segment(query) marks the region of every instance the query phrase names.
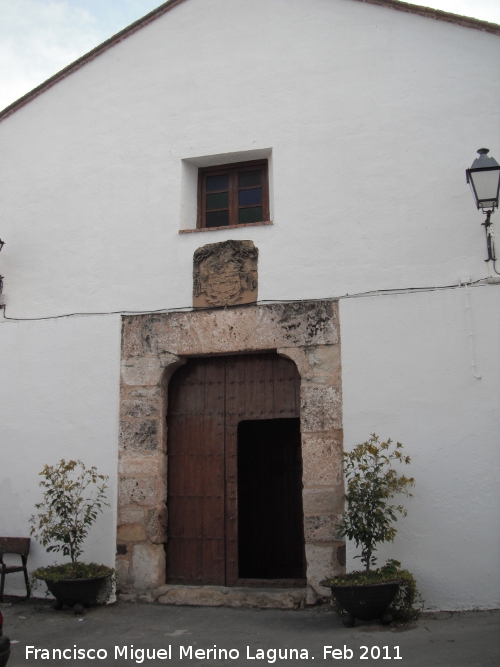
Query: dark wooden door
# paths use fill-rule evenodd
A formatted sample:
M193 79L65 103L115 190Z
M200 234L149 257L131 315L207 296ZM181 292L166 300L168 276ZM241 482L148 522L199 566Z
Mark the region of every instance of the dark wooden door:
M225 409L225 367L218 358L191 359L173 375L169 387L167 435L168 471L168 495L167 580L172 583L225 585L225 573L224 421Z
M172 583L215 585L236 585L239 581L238 531L238 424L243 421L299 418L299 377L294 363L275 354L259 354L191 359L175 373L169 385L167 446L168 450L168 501L167 582ZM300 506L295 510L300 513L299 540L303 550L301 492L299 488L298 494Z

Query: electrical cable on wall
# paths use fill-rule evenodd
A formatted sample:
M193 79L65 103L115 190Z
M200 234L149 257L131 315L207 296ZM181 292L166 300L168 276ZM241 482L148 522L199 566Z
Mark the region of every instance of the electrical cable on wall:
M382 290L376 290L314 299L272 300L260 300L247 304L238 304L227 306L200 308L189 306L151 310L141 310L137 311L129 310L94 312L77 312L59 315L30 318L15 318L6 316L6 306L3 307L5 321L17 322L26 321L38 321L76 317L106 316L113 315L147 315L159 313L200 311L209 310L242 308L252 306L269 303L301 303L305 301L338 301L346 299L365 298L405 294L409 294L458 289L464 286L461 282L459 284L440 286L424 287L397 288ZM488 278L484 278L468 283L473 286L481 286L489 284Z

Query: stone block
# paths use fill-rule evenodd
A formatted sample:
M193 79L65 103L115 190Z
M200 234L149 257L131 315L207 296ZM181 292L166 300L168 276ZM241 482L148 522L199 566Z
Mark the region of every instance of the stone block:
M117 558L115 564L117 584L117 590L119 591L127 588L129 584L129 564L128 560L121 558Z
M316 345L311 347L303 347L281 348L277 349L277 353L294 361L297 367L303 383L309 383L321 386L333 386L340 387L341 383L341 370L340 345Z
M269 310L269 318L272 323L276 321L280 329L280 337L284 342L283 347L288 347L291 342L294 346L333 345L339 341L337 325L338 319L338 303L331 301L318 301L316 302L304 302L277 304Z
M135 397L122 400L121 405L122 418L142 419L155 418L159 416L161 409L161 398L159 395L152 399L148 397Z
M157 449L161 449L160 432L160 426L158 420L146 420L142 421L124 421L120 422L119 446L121 450L130 451L138 451L145 450L153 451Z
M162 395L161 388L157 386L150 387L146 386L147 387L137 387L132 389L128 387L125 388L129 390L127 395L134 398L138 397L147 399L154 400Z
M121 374L122 380L125 385L134 386L138 385L145 386L159 386L163 370L158 356L150 356L148 357L138 357L122 361L121 370Z
M147 591L156 588L164 583L165 579L165 570L166 562L164 549L162 545L158 545L138 544L133 547L132 554L132 572L134 591Z
M165 453L158 450L154 452L145 451L141 453L136 452L124 451L120 452L119 461L119 474L125 477L150 476L165 476L167 463Z
M135 504L145 507L155 507L166 500L166 482L163 478L149 477L142 477L138 478L120 478L119 487L119 504L123 506Z
M297 609L304 605L306 593L305 589L262 589L210 586L194 586L166 585L153 592L154 597L158 596L158 602L162 604L220 607L252 607L266 609Z
M334 487L342 484L342 452L340 440L332 436L314 436L305 434L302 438L303 480L305 486L327 486Z
M341 519L341 515L326 515L306 516L304 519L304 534L306 542L329 542L340 539L336 532L337 526Z
M144 356L155 355L157 350L155 337L152 333L152 324L151 319L146 315L141 315L137 316L126 316L122 318L122 357L127 358L137 356Z
M122 317L122 330L121 353L122 358L126 359L144 354L143 347L143 343L141 333L142 328L138 321L138 318L130 317ZM150 355L152 350L147 350Z
M296 366L302 381L309 378L311 373L311 369L306 355L305 348L301 347L284 347L282 348L277 348L276 352L280 355L293 361Z
M334 488L304 488L302 494L304 515L312 515L338 513L342 511L343 491L343 487L336 487Z
M170 368L174 367L174 370L180 366L186 363L186 359L175 354L169 352L163 351L159 351L158 356L160 363L163 369Z
M334 576L343 572L343 569L338 562L337 557L337 549L340 543L335 543L323 546L306 543L305 547L307 564L307 579L308 583L319 596L331 597L331 589L321 586L319 582L328 577Z
M339 388L334 386L320 387L301 384L301 426L302 432L315 432L328 431L342 428L342 407L341 394Z
M310 606L315 605L318 601L318 596L314 589L309 585L308 584L306 591L306 605Z
M213 310L206 310L187 313L172 313L137 316L137 326L142 327L155 339L155 347L159 354L165 352L181 356L197 354L239 352L297 346L324 345L335 345L338 341L338 313L337 303L330 301L306 302L250 306L243 309ZM134 329L133 338L138 339ZM128 349L126 340L123 349ZM127 327L124 331L133 331Z
M151 591L154 598L156 600L160 597L164 595L168 592L173 588L173 585L169 584L162 584L162 585L156 588Z
M131 506L127 505L123 507L119 505L118 508L118 524L136 523L140 523L142 524L144 520L145 510L144 508L135 506Z
M117 540L125 542L140 542L146 539L146 531L143 525L139 524L120 524L117 529Z
M167 538L167 519L168 515L167 508L164 504L147 510L146 515L146 534L148 539L154 544L162 544L166 542Z
M341 364L340 345L335 345L327 346L319 345L305 348L305 352L311 372L307 379L315 384L341 387Z

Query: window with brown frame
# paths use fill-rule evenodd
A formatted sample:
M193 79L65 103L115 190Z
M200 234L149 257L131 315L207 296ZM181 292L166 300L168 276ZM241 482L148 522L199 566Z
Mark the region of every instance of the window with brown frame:
M269 221L269 203L268 170L267 160L260 160L199 169L198 192L198 228L213 228L250 223L265 222Z

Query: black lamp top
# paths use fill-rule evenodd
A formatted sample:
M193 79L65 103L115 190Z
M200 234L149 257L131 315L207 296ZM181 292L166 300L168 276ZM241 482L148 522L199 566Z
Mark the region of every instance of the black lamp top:
M488 156L489 149L485 148L481 148L477 150L479 157L475 159L470 169L472 170L476 169L480 169L500 167L500 166L493 157Z

